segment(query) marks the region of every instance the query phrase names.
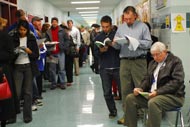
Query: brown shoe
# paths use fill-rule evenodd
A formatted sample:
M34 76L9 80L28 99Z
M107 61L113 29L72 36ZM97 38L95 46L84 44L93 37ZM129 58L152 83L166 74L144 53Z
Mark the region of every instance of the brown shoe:
M124 124L124 117L120 118L117 122L119 124Z
M71 83L67 83L67 86L71 86L73 84Z
M115 95L114 100L120 100L122 99L118 96L116 96Z

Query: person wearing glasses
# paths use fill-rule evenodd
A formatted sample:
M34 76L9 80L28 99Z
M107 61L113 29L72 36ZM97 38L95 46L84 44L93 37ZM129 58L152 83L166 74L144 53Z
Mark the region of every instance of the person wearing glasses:
M128 95L125 100L126 106L125 124L129 127L137 127L137 112L138 108L148 108L148 127L160 127L162 118L162 113L165 111L171 110L176 108L177 107L182 107L184 103L185 90L184 79L184 72L182 62L178 57L167 51L167 49L166 45L161 42L157 42L152 45L150 52L154 60L150 62L149 66L148 67L148 71L141 83L138 87L134 88L133 93Z
M120 55L119 53L120 59L120 77L121 85L122 101L124 113L125 115L125 99L128 94L132 93L134 88L138 86L143 78L147 70L147 65L146 58L148 49L151 47L152 42L149 29L148 29L147 25L142 22L137 20L138 16L136 9L132 6L128 6L123 10L124 22L124 23L119 26L115 35L114 40L112 44L114 48L119 49L120 49ZM137 40L139 44L135 51L131 46L132 42L126 39L124 43L120 43L119 44L118 39L125 38L126 35L131 37ZM122 116L122 118L118 120L118 124L122 124L124 123L124 119ZM139 111L139 115L142 115L143 113Z

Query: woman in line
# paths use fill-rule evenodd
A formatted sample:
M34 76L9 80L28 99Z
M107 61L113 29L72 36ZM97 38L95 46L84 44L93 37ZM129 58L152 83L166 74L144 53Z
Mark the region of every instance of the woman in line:
M24 104L23 107L23 118L25 123L28 123L32 121L32 111L31 107L32 103L32 81L36 72L38 72L38 68L36 62L39 56L39 50L37 44L36 39L33 34L30 33L29 24L28 22L24 20L20 20L17 26L16 34L14 35L13 36L15 51L18 55L14 63L15 67L14 72L14 79L16 87L17 94L20 100L21 94L22 91L23 93Z

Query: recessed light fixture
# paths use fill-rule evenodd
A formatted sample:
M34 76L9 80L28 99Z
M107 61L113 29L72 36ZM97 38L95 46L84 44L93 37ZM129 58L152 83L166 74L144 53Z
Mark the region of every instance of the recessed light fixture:
M98 13L98 11L84 11L83 12L79 12L80 14L84 14L87 13L85 14L92 13Z
M98 17L93 17L95 16L91 17L83 17L81 18L90 19L96 19Z
M99 14L81 14L81 16L97 16Z
M89 4L100 3L100 1L72 1L71 4Z
M99 9L99 7L81 7L79 8L75 8L78 10L82 10L95 9Z

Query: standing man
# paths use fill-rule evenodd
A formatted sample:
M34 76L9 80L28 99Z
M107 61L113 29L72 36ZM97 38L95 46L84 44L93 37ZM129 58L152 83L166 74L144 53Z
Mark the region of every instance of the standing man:
M57 87L56 72L57 67L56 66L58 63L58 77L60 81L60 87L61 89L65 89L66 88L65 85L65 52L68 47L69 43L69 37L66 31L61 28L58 24L58 19L57 17L53 17L51 20L51 24L52 24L51 28L47 31L47 40L51 42L59 42L56 46L55 50L51 51L50 56L49 54L48 58L50 61L49 66L50 78L51 84L52 82L50 89L52 90L56 88Z
M99 61L98 56L95 55L94 51L95 39L100 33L100 25L96 24L94 24L92 25L93 29L92 32L90 34L90 42L91 40L90 45L91 49L93 58L94 61L90 67L91 67L92 71L96 73L97 74L99 74Z
M103 91L105 100L109 111L109 118L113 118L117 116L117 111L116 107L112 93L112 80L115 80L118 87L120 90L120 86L119 69L120 62L119 55L119 50L116 49L111 46L108 46L111 44L107 44L103 47L99 47L99 49L95 44L95 54L99 57L100 63L100 75L102 82ZM115 35L115 31L112 30L112 19L108 16L103 16L101 20L102 32L95 38L95 42L96 41L104 42L105 38L106 40L109 39L111 43Z
M68 27L71 31L70 32L71 38L72 36L73 41L76 46L76 48L79 54L79 49L81 44L81 40L80 31L74 26L73 25L73 21L72 20L68 20L67 23ZM75 69L74 68L75 72L75 75L78 76L79 74L79 57L75 57L74 59L74 63Z
M37 16L35 16L31 19L33 20L31 21L36 31L37 35L37 39L40 39L41 37L41 32L40 32L42 27L42 23L40 22L44 19Z
M113 45L116 49L120 49L120 76L121 82L122 100L124 112L125 114L125 100L127 95L133 92L133 89L138 86L143 78L147 71L147 66L146 57L147 51L150 47L152 42L151 39L150 33L148 28L145 24L140 21L137 20L137 14L135 8L132 6L127 6L123 11L124 19L124 23L118 27L118 29L116 33L115 38L122 38L126 35L130 36L138 40L139 44L136 50L131 50L130 46L132 42L129 42L129 40L126 40L126 43L122 44L120 44L115 41L113 41ZM118 124L123 124L124 122L124 118L122 117L119 121L118 119Z

